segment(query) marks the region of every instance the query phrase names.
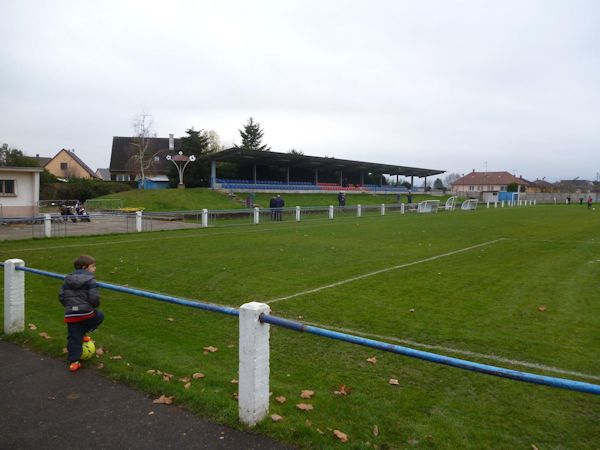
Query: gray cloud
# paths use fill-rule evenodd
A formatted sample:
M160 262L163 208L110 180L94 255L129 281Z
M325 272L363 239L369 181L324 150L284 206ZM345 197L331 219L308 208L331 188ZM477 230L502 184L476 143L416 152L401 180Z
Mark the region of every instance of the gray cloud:
M568 0L483 2L477 1L290 1L158 2L91 2L26 0L0 2L0 15L5 19L0 30L0 139L31 154L53 155L61 148L74 148L91 167L108 167L112 135L131 135L133 116L143 111L153 114L157 135L182 134L187 127L216 129L225 145L239 139L238 128L251 115L264 126L266 142L277 152L297 148L308 154L444 169L461 173L476 169L515 171L529 178L595 178L600 168L598 127L600 63L600 3Z

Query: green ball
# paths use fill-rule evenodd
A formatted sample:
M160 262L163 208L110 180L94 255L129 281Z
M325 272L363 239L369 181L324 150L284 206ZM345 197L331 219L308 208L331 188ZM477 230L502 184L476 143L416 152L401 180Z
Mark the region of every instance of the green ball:
M87 360L91 359L94 355L96 350L95 347L94 341L90 340L91 341L84 342L82 345L82 352L81 359L83 360Z

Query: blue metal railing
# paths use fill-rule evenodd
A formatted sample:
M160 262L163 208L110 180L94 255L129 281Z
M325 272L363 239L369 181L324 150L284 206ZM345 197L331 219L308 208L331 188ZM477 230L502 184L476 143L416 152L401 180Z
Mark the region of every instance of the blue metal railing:
M469 361L418 350L317 327L270 315L261 314L259 321L292 330L316 335L406 356L462 369L514 380L597 395L600 395L600 385L561 378L538 375ZM115 291L175 304L239 317L239 309L208 303L188 300L166 295L102 282L97 282L99 287ZM57 279L64 279L65 275L45 271L26 267L17 266L16 270L32 273ZM0 262L0 266L4 267L4 263Z

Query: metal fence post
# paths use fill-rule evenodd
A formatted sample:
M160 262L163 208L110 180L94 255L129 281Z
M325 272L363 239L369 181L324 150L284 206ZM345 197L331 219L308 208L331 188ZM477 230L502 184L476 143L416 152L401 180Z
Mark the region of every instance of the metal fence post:
M51 237L51 215L49 214L44 214L44 237L49 238Z
M385 215L385 204L381 204L381 215Z
M301 219L301 210L300 206L296 206L296 221L298 221L298 223Z
M249 426L254 426L268 415L269 401L269 358L270 354L269 343L269 333L270 325L259 321L260 314L270 314L270 307L266 304L255 302L250 302L241 306L239 312L239 368L238 401L239 421Z
M357 217L361 217L362 215L362 208L360 204L358 204L357 207Z
M136 231L138 232L142 232L142 211L136 211Z
M335 206L331 205L329 207L329 219L333 219L334 217L334 207Z
M254 225L258 225L260 222L260 211L258 207L255 207L254 209L253 222Z
M12 334L24 331L25 273L22 271L15 270L17 266L22 267L25 265L23 260L17 259L10 259L5 261L4 270L4 334Z
M207 226L208 228L208 209L202 209L202 227L206 228Z

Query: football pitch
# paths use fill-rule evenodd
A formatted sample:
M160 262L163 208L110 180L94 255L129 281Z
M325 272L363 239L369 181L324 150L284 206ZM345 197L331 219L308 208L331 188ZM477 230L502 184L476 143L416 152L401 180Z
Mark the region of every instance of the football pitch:
M89 254L97 258L97 280L190 299L236 307L250 301L268 302L274 315L377 340L515 370L600 384L600 213L575 205L558 205L401 215L397 213L307 221L122 235L2 242L0 259L21 258L29 267L67 274L76 255ZM533 448L600 448L600 397L488 376L271 326L271 413L284 418L278 422L268 419L256 427L257 431L306 448ZM224 423L237 424L238 328L234 318L109 291L101 291L106 321L93 337L105 353L86 365L154 395L174 396L176 403ZM10 338L63 358L66 331L57 297L60 281L26 273L26 332ZM333 434L336 429L348 435L344 444ZM302 390L315 391L311 398L300 398ZM310 411L298 409L300 403L313 405Z

